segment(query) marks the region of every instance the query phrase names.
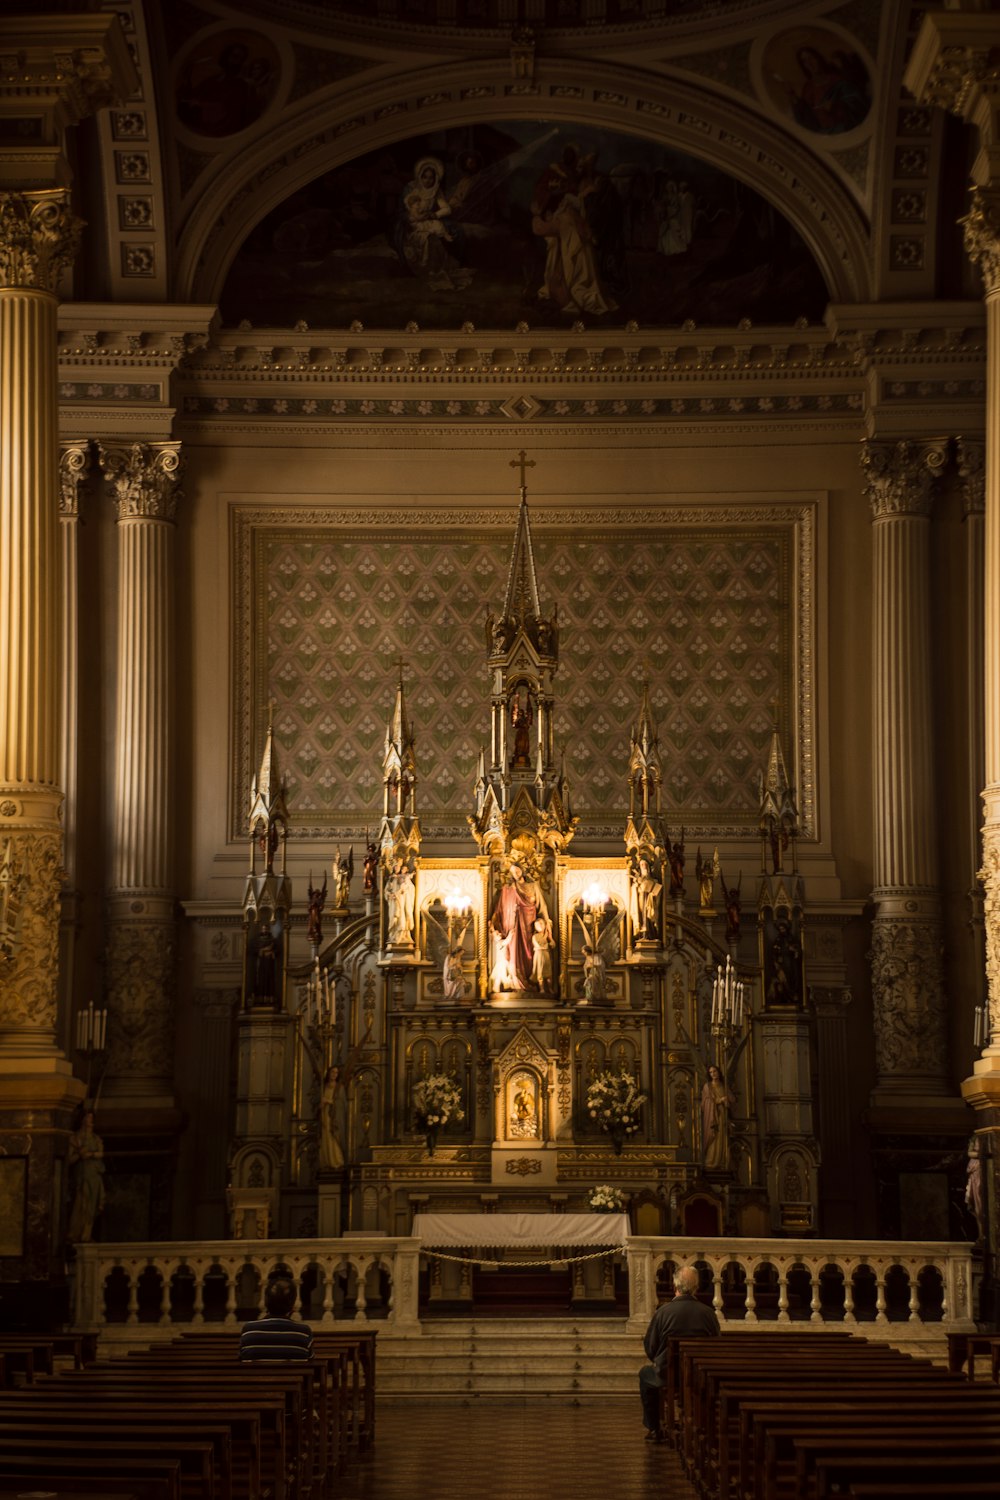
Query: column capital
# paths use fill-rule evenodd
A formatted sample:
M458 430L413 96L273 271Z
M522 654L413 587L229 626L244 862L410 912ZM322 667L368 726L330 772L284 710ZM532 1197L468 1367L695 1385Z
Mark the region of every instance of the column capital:
M972 188L968 213L962 219L964 248L970 260L980 272L987 295L1000 291L1000 190L988 190Z
M173 521L181 494L180 483L183 466L180 442L167 442L123 444L119 446L100 444L99 451L101 468L113 491L117 520L142 519Z
M69 520L76 519L79 513L78 492L80 483L88 476L91 462L91 445L88 439L61 442L60 447L59 470L59 510L61 518Z
M948 442L943 440L917 442L904 440L894 443L883 443L867 440L862 443L860 461L865 474L865 488L869 501L873 520L906 515L929 517L932 504L934 479L941 473L947 460Z
M958 472L962 481L963 518L985 514L985 445L984 441L959 438L956 442L956 460Z
M16 287L56 292L62 272L71 265L77 253L83 222L70 209L68 191L60 187L35 191L13 192L0 191L0 287Z

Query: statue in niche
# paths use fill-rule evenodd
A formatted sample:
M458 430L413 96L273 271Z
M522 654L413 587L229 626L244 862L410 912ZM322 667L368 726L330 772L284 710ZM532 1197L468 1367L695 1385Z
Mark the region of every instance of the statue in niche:
M685 842L685 831L682 826L679 839L673 842L667 836L667 853L671 874L671 880L669 893L672 898L684 896Z
M308 924L307 935L308 941L314 949L318 949L322 943L322 918L327 892L327 880L325 872L322 888L316 888L312 887L310 872L307 896L308 902Z
M718 1066L711 1064L708 1069L707 1079L702 1089L701 1100L702 1134L702 1157L706 1170L727 1170L730 1163L729 1121L731 1108L737 1103Z
M768 1007L797 1007L801 1006L802 953L792 915L787 908L779 908L770 924L766 951L765 994Z
M552 993L552 941L546 922L542 917L537 917L533 925L532 942L533 955L532 968L532 983L542 993Z
M506 878L500 890L491 920L491 927L506 943L506 953L495 952L494 972L500 972L502 958L508 979L512 973L516 982L497 985L490 981L494 989L529 989L535 987L535 937L544 938L551 977L553 937L552 923L541 886L533 874L516 861L512 861ZM543 924L541 931L535 926L540 918Z
M404 944L412 941L415 904L415 891L412 874L402 857L396 857L392 872L385 884L388 924L388 940L391 945Z
M537 1139L539 1134L539 1125L536 1104L534 1081L528 1075L517 1075L512 1081L510 1087L511 1106L509 1116L509 1132L512 1139Z
M582 1003L600 1003L607 999L606 972L606 963L601 953L589 944L584 944L583 949L584 997Z
M637 939L659 940L659 897L663 886L652 874L648 860L640 857L637 870L633 870L630 891L630 914L634 933Z
M332 870L334 885L334 898L337 908L345 908L349 905L350 895L350 886L354 871L353 854L353 845L349 849L346 860L342 859L339 844L333 861Z
M458 1003L464 999L468 987L463 970L463 948L458 946L448 952L445 957L442 971L444 999Z
M511 701L510 716L513 733L513 749L512 766L518 768L531 768L530 730L533 719L533 713L530 693L517 688L514 693Z
M376 890L378 858L377 848L374 842L367 840L366 845L366 850L363 863L363 888L366 895L372 894Z

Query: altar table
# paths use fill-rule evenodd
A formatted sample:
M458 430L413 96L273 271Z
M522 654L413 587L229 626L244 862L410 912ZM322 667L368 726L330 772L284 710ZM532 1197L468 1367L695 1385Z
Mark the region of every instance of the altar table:
M544 1214L499 1212L494 1214L477 1214L419 1213L414 1217L412 1235L432 1247L509 1247L590 1246L624 1247L630 1233L628 1216L624 1214L580 1213L552 1213Z

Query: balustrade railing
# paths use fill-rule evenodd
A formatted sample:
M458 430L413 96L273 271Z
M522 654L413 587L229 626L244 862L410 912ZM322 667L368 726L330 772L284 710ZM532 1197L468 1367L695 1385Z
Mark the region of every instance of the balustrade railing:
M385 1321L387 1334L420 1334L418 1300L421 1242L413 1237L352 1236L344 1239L92 1244L78 1246L75 1264L75 1322L88 1332L119 1327L137 1331L208 1326L235 1327L261 1310L263 1288L274 1273L287 1273L299 1290L297 1313L321 1328L339 1321ZM631 1237L625 1250L629 1288L628 1330L643 1331L662 1294L669 1294L672 1270L684 1264L697 1264L723 1326L838 1325L910 1336L973 1328L971 1246L953 1243Z

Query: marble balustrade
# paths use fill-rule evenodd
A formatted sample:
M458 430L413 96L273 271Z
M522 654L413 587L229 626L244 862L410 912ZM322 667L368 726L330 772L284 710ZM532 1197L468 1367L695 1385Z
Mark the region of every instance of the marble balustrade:
M152 1328L234 1327L260 1305L260 1289L279 1268L291 1275L308 1301L297 1310L320 1328L344 1320L382 1320L395 1335L420 1335L418 1296L421 1243L418 1239L360 1235L339 1239L96 1244L78 1246L75 1268L76 1325L81 1329ZM624 1252L628 1271L630 1330L643 1332L671 1268L692 1262L702 1267L704 1283L711 1282L714 1306L724 1326L848 1325L876 1334L889 1328L910 1335L974 1329L971 1248L963 1243L745 1239L728 1242L678 1237L631 1237Z

